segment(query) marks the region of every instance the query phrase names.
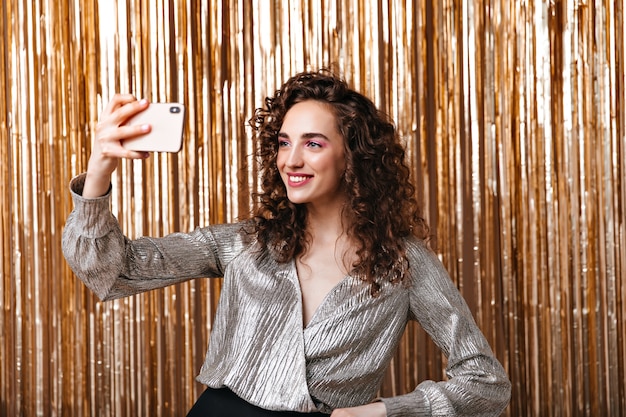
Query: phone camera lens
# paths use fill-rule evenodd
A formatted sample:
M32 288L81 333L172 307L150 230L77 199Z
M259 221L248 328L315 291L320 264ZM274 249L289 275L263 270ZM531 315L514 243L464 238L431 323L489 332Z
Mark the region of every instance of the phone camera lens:
M170 108L170 112L173 113L180 113L181 110L180 107L176 106L174 106Z

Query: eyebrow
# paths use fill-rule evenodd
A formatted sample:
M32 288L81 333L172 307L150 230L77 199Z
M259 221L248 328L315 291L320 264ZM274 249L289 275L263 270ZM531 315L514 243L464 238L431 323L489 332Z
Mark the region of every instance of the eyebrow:
M330 141L328 137L325 135L321 133L317 132L308 132L301 135L302 138L307 139L317 138L321 138L327 141ZM289 138L289 135L281 131L277 134L279 138Z

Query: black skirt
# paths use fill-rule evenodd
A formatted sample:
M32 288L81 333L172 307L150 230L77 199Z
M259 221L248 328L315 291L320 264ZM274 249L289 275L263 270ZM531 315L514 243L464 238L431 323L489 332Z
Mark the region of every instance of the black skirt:
M226 388L217 389L207 388L198 399L187 415L187 417L271 417L275 416L290 417L304 416L307 417L326 417L329 415L318 412L310 413L305 413L286 411L273 411L264 409L251 404L240 398L230 390Z

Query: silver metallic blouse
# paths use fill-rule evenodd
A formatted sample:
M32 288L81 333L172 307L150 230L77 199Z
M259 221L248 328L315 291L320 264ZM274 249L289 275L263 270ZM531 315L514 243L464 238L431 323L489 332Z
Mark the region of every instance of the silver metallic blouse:
M213 388L226 386L248 402L267 409L330 413L335 408L363 405L374 400L385 371L409 320L417 320L448 358L446 382L423 381L409 394L383 399L389 416L499 415L509 402L510 382L475 322L464 301L436 256L419 239L408 239L406 243L410 265L408 285L385 284L379 297L370 297L368 284L348 275L327 295L307 326L303 328L301 292L294 263L278 263L257 245L253 236L244 231L242 224L226 224L199 228L190 233L177 233L161 238L142 238L132 241L124 236L117 221L110 212L110 195L95 199L81 198L84 174L72 180L71 187L75 208L68 218L63 234L63 251L69 264L79 278L103 300L123 297L199 277L225 277L206 358L197 380Z

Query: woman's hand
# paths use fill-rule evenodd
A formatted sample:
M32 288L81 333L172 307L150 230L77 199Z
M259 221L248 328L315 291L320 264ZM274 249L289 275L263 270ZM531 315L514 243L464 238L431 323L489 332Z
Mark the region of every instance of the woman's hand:
M383 402L377 402L369 404L350 408L336 409L332 412L331 417L386 417L386 408Z
M116 94L103 111L95 130L95 135L92 152L88 164L87 173L83 190L83 197L92 198L104 195L108 190L112 174L117 167L120 158L139 159L144 159L150 155L144 152L130 151L121 146L123 140L149 133L151 125L131 126L123 125L129 118L146 109L149 104L147 100L138 100L130 94Z

